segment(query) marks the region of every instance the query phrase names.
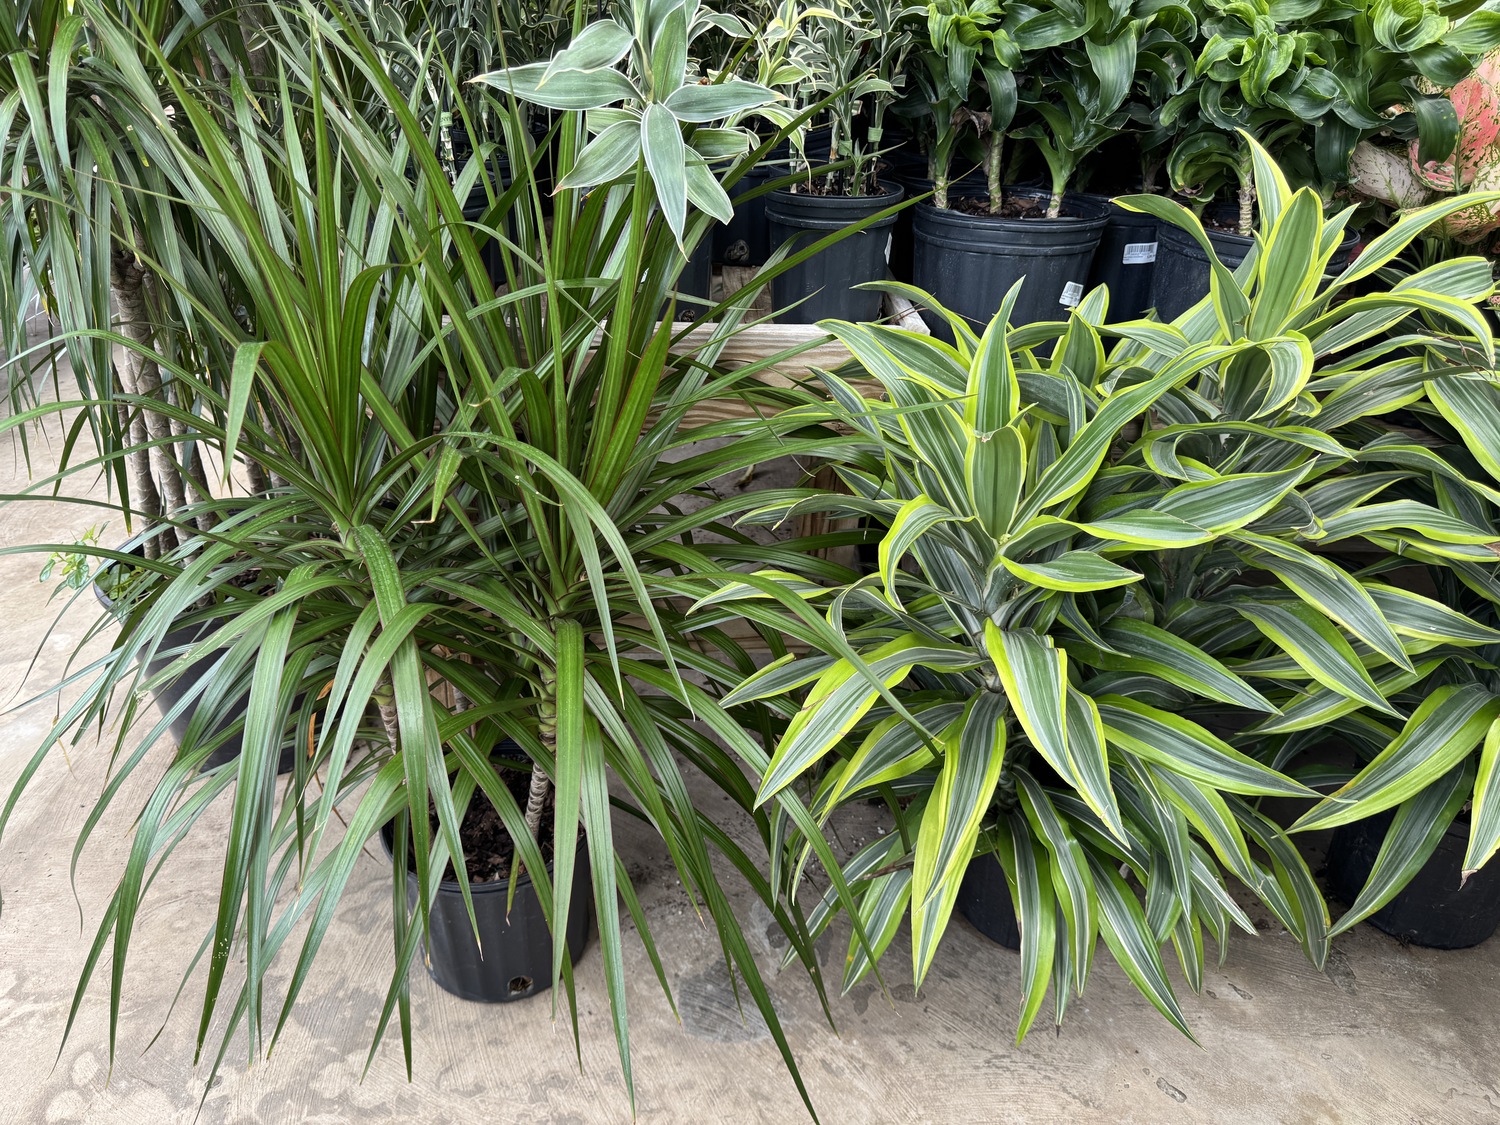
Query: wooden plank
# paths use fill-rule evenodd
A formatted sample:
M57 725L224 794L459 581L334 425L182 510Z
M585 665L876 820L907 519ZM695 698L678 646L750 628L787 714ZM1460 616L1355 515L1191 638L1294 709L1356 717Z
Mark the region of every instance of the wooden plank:
M718 367L745 366L800 346L807 346L805 351L761 370L755 377L768 386L788 388L807 384L813 367L833 371L849 360L849 352L836 339L812 325L763 323L750 325L731 338L721 350ZM696 406L687 414L688 425L703 425L730 419L755 416L755 408L738 400L723 400ZM920 334L930 334L916 307L904 297L887 295L883 307L886 321ZM678 354L685 354L702 345L710 338L715 326L680 323L673 327L687 334L672 349ZM724 267L722 284L743 284L736 275L753 275L754 270L746 267ZM879 386L872 381L857 380L855 385L865 392L879 394Z

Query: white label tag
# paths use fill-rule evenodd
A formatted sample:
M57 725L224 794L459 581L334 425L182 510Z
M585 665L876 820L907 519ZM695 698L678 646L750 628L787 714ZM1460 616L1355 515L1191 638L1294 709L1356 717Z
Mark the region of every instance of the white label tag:
M1082 285L1076 282L1067 282L1063 288L1059 304L1070 307L1078 305L1081 301L1084 291Z
M886 263L889 264L893 245L893 235L888 234L887 241L885 246L884 255Z
M1154 242L1149 243L1137 243L1125 245L1121 264L1127 265L1144 264L1155 262L1158 244Z

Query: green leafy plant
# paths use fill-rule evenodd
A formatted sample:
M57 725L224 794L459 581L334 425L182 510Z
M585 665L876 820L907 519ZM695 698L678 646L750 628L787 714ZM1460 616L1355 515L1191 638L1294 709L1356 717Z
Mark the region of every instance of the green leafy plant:
M1256 523L1228 535L1219 552L1166 575L1161 598L1184 633L1244 675L1256 670L1279 685L1267 695L1282 710L1243 732L1262 758L1284 769L1301 763L1304 751L1333 736L1362 747L1369 762L1352 777L1315 766L1305 780L1330 783L1332 791L1293 825L1293 831L1332 827L1396 807L1398 813L1365 891L1330 932L1343 932L1386 903L1424 863L1465 804L1474 806L1466 868L1475 869L1493 855L1500 832L1490 751L1497 704L1491 676L1495 618L1483 603L1496 595L1495 438L1493 431L1495 341L1482 305L1495 289L1490 267L1482 257L1443 258L1380 288L1388 264L1469 203L1455 198L1409 213L1369 243L1355 262L1333 278L1324 273L1352 209L1326 221L1316 192L1291 189L1264 149L1250 141L1262 222L1253 256L1232 275L1211 254L1213 293L1171 326L1121 325L1117 361L1161 371L1200 348L1253 340L1263 348L1157 403L1166 425L1143 435L1118 463L1121 479L1150 480L1150 474L1185 480L1225 470L1267 472L1305 466L1304 483ZM1182 227L1208 248L1207 236L1191 214L1154 196L1121 200ZM1416 563L1439 575L1438 598L1422 595L1388 572ZM1233 580L1240 573L1276 579L1281 596ZM1336 560L1359 543L1367 548L1355 574ZM1124 508L1137 501L1128 483L1112 502ZM1428 437L1413 433L1413 414L1432 429ZM1472 201L1485 206L1500 196L1488 192Z
M637 0L632 9L589 24L549 61L522 64L481 76L480 80L517 99L553 109L586 112L590 138L558 186L585 189L611 184L640 168L672 233L682 242L689 204L724 223L733 217L732 205L709 165L742 155L749 149L754 134L730 123L773 102L776 96L769 88L723 73L715 81L690 80L687 67L691 45L700 35L724 22L717 14L696 4L656 0ZM635 197L646 199L638 178Z
M99 545L99 537L104 525L95 525L82 534L71 549L54 552L43 566L37 580L45 583L56 577L62 589L77 591L86 588L93 579L94 567L87 549Z
M1104 143L1122 132L1130 118L1128 102L1144 65L1161 62L1141 53L1142 37L1148 37L1153 21L1160 13L1177 7L1148 1L1116 9L1112 7L1060 4L1019 24L1015 36L1032 53L1021 95L1021 103L1037 120L1016 131L1036 144L1050 172L1049 218L1060 214L1063 196L1083 161Z
M936 0L927 7L927 39L918 46L922 64L914 76L931 110L932 143L929 152L929 176L933 183L933 203L941 209L949 206L950 169L954 150L965 127L971 125L983 140L990 209L997 212L1002 205L1001 178L1005 136L1017 109L1016 70L1021 64L1021 51L1006 24L1004 6L997 0ZM975 86L984 90L984 97L975 102Z
M108 290L55 287L65 337L125 350L177 380L201 410L149 400L218 471L209 498L167 510L126 550L87 546L83 554L142 573L114 611L119 630L112 650L69 683L80 689L25 767L0 814L2 832L46 755L109 722L112 780L87 817L80 849L110 807L148 780L118 884L84 967L69 1029L107 950L111 1053L142 906L156 866L180 847L222 850L222 875L205 920L201 1007L197 1049L216 1069L241 1031L251 1053L271 1049L305 988L362 850L384 825L394 836L390 930L396 967L373 1029L377 1045L394 1018L412 1066L409 976L446 863L468 890L460 826L470 802L488 798L501 816L555 934L552 983L576 1021L566 935L574 873L588 857L606 990L627 1086L632 1092L622 913L628 911L669 999L668 977L613 836L612 815L634 816L654 832L797 1076L765 982L728 900L728 880L743 878L819 975L805 926L764 881L772 814L757 809L745 771L763 769L781 719L772 707L726 714L720 700L755 664L726 632L685 618L684 588L769 556L830 581L842 573L813 555L821 540L766 546L733 528L735 514L772 496L684 503L710 477L791 453L824 453L841 439L796 420L764 420L803 395L762 385L753 368L715 368L750 299L737 296L707 338L688 345L659 320L675 277L679 229L657 203L644 146L632 158L633 196L569 186L585 129L576 110L559 122L562 182L549 223L532 221L540 190L527 163L477 222L463 220L468 183L452 183L416 96L396 84L359 20L334 5L287 7L268 37L273 117L263 122L248 84L162 58L136 25L82 0L94 75L103 71L158 180L109 188L174 204L172 221L138 241L139 260L163 288L164 329L147 338L102 329ZM58 473L33 485L35 496L156 447L130 430L140 395L89 392L7 418L6 433L70 410L108 436L98 451L70 442ZM159 720L143 715L143 695L208 657L212 665ZM35 195L67 218L74 243L96 244L110 215L46 196L42 179ZM531 775L527 800L513 797L489 756L503 736L514 740ZM704 424L694 411L727 397L750 406L750 415ZM170 759L150 753L174 717L191 712L190 726ZM733 832L719 806L689 798L688 773L736 808ZM109 168L80 161L70 191L101 190ZM228 831L205 839L198 820L215 803L228 804ZM136 515L142 501L128 488L93 503ZM480 249L496 248L507 284L498 296ZM238 758L208 770L208 756L238 734ZM797 796L777 801L795 823L812 824ZM178 336L200 342L190 357L159 348ZM198 639L168 651L163 638L187 627ZM408 908L406 855L411 854L418 893ZM292 775L278 782L277 759L291 749Z
M1192 701L1276 713L1258 686L1153 619L1141 562L1211 542L1258 519L1297 486L1306 470L1220 475L1162 487L1129 511L1094 512L1115 483L1105 459L1157 402L1199 374L1258 347L1248 342L1200 348L1147 378L1105 361L1098 326L1104 310L1101 291L1075 311L1049 362L1028 350L1041 336L1005 324L1014 293L978 339L953 317L956 348L897 329L826 322L887 397L880 398L831 373L824 376L842 422L862 436L868 460L840 465L853 499L806 501L876 518L885 526L877 574L832 590L797 586L799 617L818 607L817 654L785 659L761 671L727 698L748 703L796 690L805 702L779 743L757 793L763 803L806 779L820 818L849 800L884 793L896 811L898 831L857 852L843 870L860 903L844 981L847 988L869 972L909 909L916 980L929 971L965 871L974 856L994 852L1011 883L1022 934L1022 1036L1032 1024L1051 985L1059 1018L1087 979L1098 935L1152 1004L1186 1030L1157 948L1172 939L1190 983L1200 981L1205 932L1222 946L1234 925L1254 930L1223 885L1226 871L1255 892L1319 962L1326 952L1326 914L1312 877L1282 832L1250 803L1257 795L1312 796L1306 788L1239 752L1167 701L1177 692ZM705 597L704 606L774 597L788 605L767 574ZM796 893L810 840L788 831L786 893ZM820 931L841 904L826 897L809 921Z
M908 18L924 10L907 4L862 2L838 5L832 12L807 12L798 23L788 62L804 76L797 84L798 107L816 111L813 122L826 118L828 134L827 164L835 170L811 174L812 190L822 194L857 196L874 194L878 187L878 156L886 112L904 81L904 63L914 44ZM859 119L868 117L868 127Z
M1383 0L1355 5L1313 2L1287 6L1260 0L1208 0L1202 20L1203 36L1191 85L1161 107L1162 125L1181 132L1167 163L1173 189L1207 200L1226 185L1236 190L1239 204L1238 233L1250 234L1255 200L1252 157L1239 138L1241 131L1263 144L1297 182L1319 186L1325 195L1348 181L1350 157L1360 140L1385 131L1417 139L1426 160L1450 153L1457 139L1458 119L1449 99L1432 88L1450 86L1465 77L1500 35L1500 18L1466 4L1441 5L1432 0Z
M804 700L761 781L762 800L805 778L820 818L850 799L883 793L896 812L898 832L874 841L843 868L860 902L844 985L865 975L910 910L917 981L927 972L970 856L994 850L1006 871L1022 929L1023 1035L1052 985L1059 1014L1084 982L1096 932L1149 999L1182 1026L1157 948L1172 939L1190 985L1201 979L1204 934L1222 945L1237 915L1221 885L1227 874L1251 888L1321 964L1330 931L1322 897L1287 833L1257 808L1260 796L1312 796L1285 771L1296 752L1278 740L1346 718L1371 730L1402 712L1392 700L1432 674L1440 652L1456 659L1495 638L1490 630L1433 600L1339 566L1326 552L1351 539L1492 574L1493 523L1411 499L1373 500L1384 490L1419 486L1445 462L1379 419L1420 396L1431 378L1483 386L1494 344L1478 305L1492 287L1477 258L1443 263L1392 289L1339 299L1452 209L1439 206L1406 218L1337 279L1323 277L1348 215L1325 222L1317 193L1291 190L1264 150L1247 141L1256 158L1263 212L1260 255L1232 275L1214 259L1214 294L1172 326L1146 320L1106 326L1106 293L1096 290L1061 324L1007 330L1009 299L981 338L950 316L956 347L891 328L829 323L885 397L833 374L824 375L841 421L865 440L865 458L840 465L853 499L803 501L883 523L878 573L832 590L796 585L797 601L763 583L730 585L705 599L705 606L773 597L800 616L822 612L814 653L769 666L728 698L748 702L793 689ZM1414 716L1387 758L1451 738L1449 724L1420 726L1444 700ZM1191 230L1209 246L1194 216L1156 196L1123 200ZM1361 815L1344 793L1313 807L1298 827ZM807 844L788 829L786 886L797 887ZM827 898L809 920L821 929L841 905ZM1408 327L1413 315L1441 318L1443 331Z

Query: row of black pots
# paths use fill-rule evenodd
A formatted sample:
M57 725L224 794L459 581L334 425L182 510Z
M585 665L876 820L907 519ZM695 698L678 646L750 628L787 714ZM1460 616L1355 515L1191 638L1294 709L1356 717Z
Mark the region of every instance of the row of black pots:
M1469 837L1469 823L1461 817L1452 823L1423 868L1391 901L1367 919L1374 927L1408 944L1445 950L1470 948L1484 942L1500 930L1500 866L1488 865L1464 879L1462 870ZM1009 949L1019 949L1021 939L1012 899L1003 868L993 854L977 855L966 871L954 907L983 935ZM1337 828L1328 844L1327 879L1331 892L1344 904L1353 904L1366 883L1395 814L1392 810Z
M1209 292L1211 269L1206 252L1190 233L1172 224L1161 223L1158 231L1159 245L1163 266L1154 273L1150 291L1150 304L1163 320L1172 321L1192 307ZM1255 245L1253 237L1215 228L1215 224L1225 225L1238 210L1226 204L1207 209L1205 231L1216 255L1225 266L1232 270L1243 262ZM1359 234L1350 232L1329 261L1329 270L1336 273L1346 266L1359 240Z
M867 320L878 314L880 296L851 288L859 283L892 277L915 285L982 331L1012 284L1026 278L1011 320L1015 324L1059 319L1091 289L1104 284L1110 292L1110 320L1138 319L1154 308L1163 321L1176 319L1210 292L1210 266L1204 249L1183 229L1126 209L1101 196L1069 195L1058 218L1010 218L939 208L922 199L775 278L772 283L773 304L782 322L811 323L826 317ZM757 166L736 185L735 220L715 233L714 260L734 265L763 265L773 248L794 237L800 247L901 201L927 195L933 187L920 161L897 151L884 169L881 194L861 198L829 197L778 189L750 199L741 198L787 170L784 158ZM1254 238L1215 228L1228 216L1210 209L1207 233L1219 259L1231 269L1242 263L1254 244ZM983 194L983 179L972 172L950 186L951 197ZM1352 233L1340 247L1329 268L1342 270L1358 241ZM1040 189L1010 188L1008 198L1041 201L1047 194ZM933 331L948 331L937 317L928 317Z

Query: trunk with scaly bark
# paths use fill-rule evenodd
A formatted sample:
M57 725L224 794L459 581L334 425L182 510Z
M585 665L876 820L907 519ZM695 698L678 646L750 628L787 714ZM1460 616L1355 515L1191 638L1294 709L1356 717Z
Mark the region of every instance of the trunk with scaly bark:
M555 676L549 672L543 676L543 696L539 706L538 736L544 747L556 762L557 742L557 710L555 684ZM541 821L551 786L550 780L542 769L534 762L525 817L527 827L534 838L539 837Z
M162 400L164 392L158 366L150 356L154 343L146 269L125 250L115 250L112 256L112 284L122 333L136 345L125 353L122 376L126 391L145 400ZM159 488L164 517L171 519L177 516L187 504L182 473L174 460L171 424L165 415L142 404L136 413L150 442L149 470ZM164 529L163 536L169 546L177 540L176 529ZM132 438L137 428L132 425Z
M1255 194L1254 184L1247 180L1242 183L1239 190L1239 202L1238 233L1243 236L1248 237L1252 235L1254 214Z
M161 507L160 496L150 472L149 460L142 447L147 437L143 419L138 409L133 410L122 404L117 407L118 428L122 440L135 448L125 456L133 509L142 515L149 527L160 519ZM143 556L149 560L160 556L160 541L154 537L148 537L142 544ZM119 390L127 394L133 393L122 369L119 373Z

